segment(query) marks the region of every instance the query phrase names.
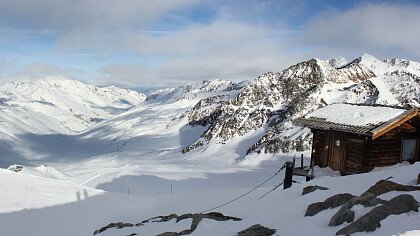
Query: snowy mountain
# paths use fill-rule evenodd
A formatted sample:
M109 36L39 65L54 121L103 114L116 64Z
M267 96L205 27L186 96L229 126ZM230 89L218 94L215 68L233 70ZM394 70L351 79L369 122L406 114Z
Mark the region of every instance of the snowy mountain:
M365 54L345 65L337 68L333 66L331 60L325 61L314 59L296 64L279 73L266 73L250 83L234 98L219 105L209 113L203 113L201 120L212 120L212 122L199 122L190 119L190 125L202 124L208 125L206 130L197 142L183 149L186 152L206 144L213 139L220 139L223 144L235 137L248 135L253 132L258 140L248 149L247 153L264 151L272 153L283 152L288 152L292 150L301 151L309 148L310 135L308 131L292 125L291 120L317 108L332 103L360 103L405 106L420 106L420 98L419 63L396 59L382 61L368 54ZM190 112L195 113L194 109Z
M39 159L47 154L43 152L39 153L35 149L40 144L50 146L51 142L42 141L42 137L51 136L57 136L74 135L91 128L103 120L109 119L140 104L146 99L145 95L132 91L111 86L107 87L98 87L67 79L51 77L37 80L13 82L0 84L0 135L1 140L0 145L1 152L0 157L0 163L23 163L15 158L32 159Z
M292 120L327 104L347 102L352 103L381 104L407 107L420 105L420 63L399 59L389 59L382 61L367 53L344 65L345 59L336 57L326 61L314 58L291 66L279 73L267 72L252 81L238 83L222 80L205 81L156 91L147 97L136 92L117 88L113 86L101 88L66 79L47 78L42 80L7 83L0 86L1 130L6 163L13 164L14 157L39 161L46 160L54 161L59 155L63 159L84 159L90 156L107 155L115 152L135 154L147 158L153 158L150 153L158 153L163 159L169 156L183 158L193 157L223 159L219 152L230 153L224 162L232 163L241 160L254 153L286 153L310 149L311 135L309 130L293 126ZM64 142L67 147L64 157L60 149L42 149L44 139L51 140L59 146ZM81 144L86 152L78 151Z
M13 82L0 84L0 102L3 118L11 122L21 120L19 117L7 117L18 114L21 116L36 120L32 120L32 124L20 124L15 126L23 131L21 132L43 133L47 132L70 133L75 133L83 131L95 124L103 120L123 112L141 103L146 99L145 95L132 91L118 88L114 86L104 87L98 87L91 85L84 84L78 81L61 78L51 77L38 80Z

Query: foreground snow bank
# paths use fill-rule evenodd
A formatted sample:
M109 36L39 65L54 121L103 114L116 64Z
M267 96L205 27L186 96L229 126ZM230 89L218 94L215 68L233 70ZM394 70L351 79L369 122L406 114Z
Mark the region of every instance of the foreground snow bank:
M203 188L169 194L134 196L124 194L104 192L62 180L32 176L7 170L0 170L0 235L92 235L94 231L112 222L124 222L137 223L155 216L172 214L197 213L230 200L250 190L252 186L248 188L218 188L214 184L211 189ZM338 209L329 209L310 217L304 217L308 205L315 202L323 201L328 197L340 193L349 193L359 196L379 180L392 177L392 181L402 184L415 185L420 169L420 162L412 165L401 165L364 174L340 177L324 176L309 182L296 183L288 190L278 189L260 200L257 199L271 188L261 188L241 199L217 210L226 215L242 218L242 221L227 221L219 222L203 219L192 235L233 235L257 223L277 231L277 235L302 235L303 231L310 231L312 235L334 235L339 229L348 225L348 222L339 227L328 227L328 222ZM420 212L410 212L396 216L390 216L381 222L381 228L366 235L417 235L419 228ZM141 227L119 229L111 229L98 235L127 235L133 233L140 235L153 235L170 231L180 231L191 226L191 219L177 223L173 220L162 223L151 223ZM330 189L317 191L302 196L302 189L309 185L320 185ZM402 193L394 191L378 196L382 199L389 200ZM420 191L405 192L420 202ZM357 216L365 214L368 209L357 207ZM238 178L231 174L226 176L226 181L232 181ZM279 178L272 181L280 181L284 174L282 171ZM267 177L273 174L268 168ZM214 176L208 175L210 183ZM185 180L186 185L191 180Z

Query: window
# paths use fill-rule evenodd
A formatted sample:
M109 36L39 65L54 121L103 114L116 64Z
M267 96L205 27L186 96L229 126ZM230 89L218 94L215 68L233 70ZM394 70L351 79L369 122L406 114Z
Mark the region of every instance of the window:
M334 142L334 146L336 147L340 147L340 140L338 139L337 138Z
M408 160L413 159L415 158L416 144L417 144L416 139L405 139L403 140L402 155L402 160L404 161Z

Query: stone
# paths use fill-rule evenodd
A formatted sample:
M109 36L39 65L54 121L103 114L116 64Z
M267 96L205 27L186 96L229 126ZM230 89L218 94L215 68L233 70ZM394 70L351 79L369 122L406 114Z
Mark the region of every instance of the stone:
M270 236L274 234L275 234L276 230L267 228L259 224L256 224L242 231L238 232L237 236Z
M379 204L383 204L387 202L387 201L377 198L372 194L368 194L359 197L355 197L351 199L342 205L338 212L332 217L329 223L329 226L337 226L342 224L346 222L349 223L353 222L355 218L355 213L350 209L355 205L363 205L364 207L368 207L375 206Z
M335 208L340 206L347 202L349 200L355 197L354 195L347 193L341 193L343 194L338 194L328 198L324 201L322 202L317 202L312 204L308 206L305 216L313 216L318 213L324 210L331 208Z
M309 193L313 192L317 190L328 190L329 188L324 187L316 185L312 186L308 186L303 189L302 194L303 195L305 195Z
M416 201L412 195L403 194L393 198L389 201L384 204L373 209L368 213L361 217L357 220L349 225L339 230L335 235L349 235L358 232L370 232L374 231L381 226L380 222L386 218L391 215L398 215L412 211L418 212L418 209L420 206L419 202Z
M377 196L393 191L415 191L420 190L420 186L401 185L392 181L386 180L381 180L376 183L376 184L369 188L366 192L361 195L372 194L376 196Z
M190 229L187 229L180 232L165 232L157 236L169 236L188 235L192 233L197 227L203 218L219 221L225 221L229 220L238 221L242 220L242 219L235 217L230 216L226 216L219 212L211 212L205 214L201 213L193 214L189 213L178 216L177 214L172 214L165 216L159 216L151 218L144 220L140 223L136 224L126 223L120 222L116 223L112 223L94 232L94 235L101 233L108 229L113 228L121 229L127 227L138 227L150 222L166 222L175 219L176 223L183 220L188 219L192 219L192 221Z
M95 235L103 232L108 229L113 228L122 229L120 228L139 226L143 225L141 224L136 224L128 223L118 222L116 223L111 223L106 226L99 229L95 231L93 235Z

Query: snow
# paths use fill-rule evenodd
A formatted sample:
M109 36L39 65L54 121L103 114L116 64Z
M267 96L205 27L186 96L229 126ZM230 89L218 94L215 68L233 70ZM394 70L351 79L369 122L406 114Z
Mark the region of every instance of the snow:
M46 78L42 80L7 83L0 85L0 168L0 207L0 235L91 235L96 229L117 221L137 223L153 216L198 212L235 198L267 179L295 154L302 154L293 151L286 154L253 153L245 156L246 150L267 133L267 124L226 140L215 137L205 145L182 155L181 150L199 140L207 127L187 125L190 111L201 99L217 97L212 102L223 102L235 98L249 82L237 84L223 80L209 81L156 91L145 100L144 95L112 86L101 88L61 78ZM344 177L328 168L315 168L316 179L308 183L298 176L293 187L287 190L278 189L261 200L257 199L283 180L283 171L262 188L243 198L218 210L227 215L239 217L244 220L221 222L204 220L192 235L233 235L255 223L279 230L278 235L301 235L297 228L308 230L314 235L334 235L338 227L328 227L328 219L337 209L328 210L310 218L303 216L307 205L337 193L347 192L360 194L377 181L392 176L394 181L404 184L415 184L420 165L403 163L392 167L376 169L371 173ZM383 122L404 112L400 109L333 104L313 113L334 121L360 125ZM328 104L335 102L365 102L369 92L356 81L328 78L323 86L307 99L317 101L301 113L315 109L321 98ZM398 104L400 99L396 94L403 92L390 89L415 82L412 76L384 75L373 78L372 82L379 90L379 104ZM367 235L414 234L418 229L419 213L411 212L405 215L387 218L380 229ZM167 231L179 231L187 228L192 220L178 222L152 223L139 228L106 231L100 235L128 235L134 232L140 235L153 235ZM386 74L400 68L416 72L416 64L400 61L384 63L364 55L361 60L364 65L357 73L369 67ZM308 129L295 128L289 121L280 134L293 140L309 133ZM238 107L246 108L245 116L256 109L265 108L260 104L256 108L247 97L256 94L245 94ZM262 88L277 83L274 73L268 73L255 81ZM310 184L330 187L328 191L319 191L301 197L302 188ZM208 113L218 106L210 104L197 109L197 113ZM418 89L403 94L415 101ZM11 164L23 165L22 171L14 172L16 165L7 170ZM272 110L281 109L284 103L274 103ZM323 70L333 70L326 62L322 61ZM388 200L397 194L391 193L380 197ZM367 211L356 206L358 216ZM297 67L297 73L306 74L306 70ZM410 192L418 201L420 197L418 192ZM279 90L274 90L270 96L278 94Z
M150 189L166 183L166 192L131 195L120 193L105 192L67 181L34 176L0 169L0 195L2 200L0 204L0 231L2 235L92 235L94 231L110 223L118 221L136 223L149 218L160 215L191 213L199 212L232 199L252 188L255 180L257 185L272 175L282 162L271 162L271 168L264 167L252 170L227 174L209 174L203 179L190 178L179 181L173 181L163 178L157 178L153 182L148 176L139 176L138 179L145 178L145 187ZM257 199L282 180L284 172L260 189L235 202L217 210L227 215L242 218L242 221L231 221L221 222L206 220L200 223L197 229L192 235L232 235L254 224L261 224L267 227L276 229L279 235L301 235L302 231L296 230L297 228L310 230L312 235L333 235L340 227L328 227L329 219L339 208L326 210L312 217L304 217L306 207L313 202L321 201L334 194L346 192L358 195L362 193L379 180L393 176L392 180L402 184L410 184L417 178L420 162L413 165L400 165L370 173L343 177L333 176L321 176L310 182L295 177L298 182L286 190L278 189L260 200ZM383 221L380 228L370 233L360 233L356 235L393 235L398 234L415 235L420 217L419 211L397 216L391 216ZM154 235L168 231L178 231L189 228L190 220L182 221L176 224L173 220L165 223L151 223L141 227L108 230L98 235L127 235L133 233L141 235ZM308 185L320 185L331 189L323 191L317 191L301 197L302 188ZM357 217L370 209L355 206ZM418 201L420 201L420 192L409 192ZM171 196L169 183L173 184L173 193ZM154 174L158 174L163 170L156 170ZM191 171L184 166L185 171Z
M331 105L321 108L304 116L307 118L320 118L333 123L358 126L377 125L386 122L400 115L407 110L387 107L355 105L349 104L331 104Z

